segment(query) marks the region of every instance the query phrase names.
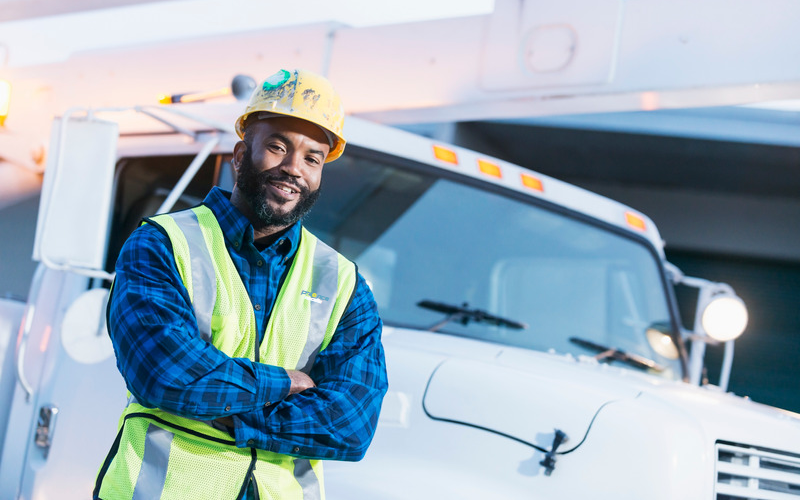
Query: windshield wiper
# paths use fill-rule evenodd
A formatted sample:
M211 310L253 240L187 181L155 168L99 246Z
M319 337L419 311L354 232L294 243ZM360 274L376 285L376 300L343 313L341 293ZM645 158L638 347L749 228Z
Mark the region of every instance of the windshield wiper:
M626 363L638 368L650 369L661 372L666 369L649 358L626 352L622 350L601 345L582 338L570 337L569 341L587 349L596 351L599 353L593 357L599 361L610 359Z
M466 326L471 322L482 323L514 329L525 329L529 327L526 324L497 316L491 314L485 311L478 309L470 309L466 302L461 306L457 306L435 302L428 300L422 300L416 304L420 307L443 313L448 315L445 319L431 326L428 331L435 332L448 323L453 322L457 322Z

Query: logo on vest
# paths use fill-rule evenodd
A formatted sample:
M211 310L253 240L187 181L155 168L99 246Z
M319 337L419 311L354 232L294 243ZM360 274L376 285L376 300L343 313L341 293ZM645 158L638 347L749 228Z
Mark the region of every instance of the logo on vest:
M301 298L312 302L319 303L330 300L329 297L323 296L316 293L303 290L301 293Z

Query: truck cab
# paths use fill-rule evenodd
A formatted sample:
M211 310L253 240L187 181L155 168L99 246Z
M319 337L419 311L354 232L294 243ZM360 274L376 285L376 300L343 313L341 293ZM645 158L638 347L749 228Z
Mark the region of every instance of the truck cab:
M746 498L787 499L800 497L800 417L727 393L723 387L700 386L703 349L715 327L702 321L703 313L720 299L738 301L731 287L684 276L666 261L660 236L653 220L632 208L558 180L464 148L350 117L346 122L347 150L342 158L325 166L320 200L303 223L321 239L358 264L377 301L384 324L383 336L390 384L373 444L362 462L326 464L327 497L331 499L418 498ZM229 160L237 138L231 129L241 105L202 103L126 110L75 110L55 121L33 255L40 262L26 303L1 308L0 348L5 347L0 383L0 498L84 498L92 491L96 473L113 440L127 394L105 328L105 303L113 277L113 265L122 243L143 217L197 205L213 185L230 190L236 178ZM698 289L697 317L691 330L683 328L674 288L679 283Z

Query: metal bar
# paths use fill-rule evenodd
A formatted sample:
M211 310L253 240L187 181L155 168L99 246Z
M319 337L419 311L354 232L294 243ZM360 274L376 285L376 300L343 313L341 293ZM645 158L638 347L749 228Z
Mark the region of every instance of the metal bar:
M704 363L705 345L704 338L706 334L703 328L701 319L703 310L710 300L712 295L712 288L707 281L700 286L693 330L696 334L701 336L701 338L693 339L691 345L689 370L690 374L690 383L694 385L701 385L702 372ZM686 276L682 282L687 283Z
M761 490L744 487L717 483L715 493L732 496L732 497L753 500L797 500L798 496L793 494L787 494L765 490Z
M137 106L135 110L153 118L173 128L178 131L194 137L194 132L181 132L186 129L181 128L153 112L155 109L191 120L210 127L218 131L234 134L236 133L233 125L219 122L203 117L197 116L174 107L170 107L166 106L157 108L144 106L141 107Z
M800 471L794 473L760 468L755 468L745 465L741 465L723 462L717 462L717 472L748 478L753 478L761 480L773 481L787 483L796 484L800 482Z
M192 138L192 139L196 139L197 134L193 131L175 124L171 122L166 119L159 116L146 108L140 107L136 107L135 110L152 118L155 120L160 122L175 130L175 131L188 136Z
M782 461L791 464L800 468L800 456L794 454L782 453L778 453L757 448L752 448L741 446L722 444L717 444L716 447L718 451L725 451L741 455L755 456L760 458L764 458L776 461Z
M214 135L203 147L176 184L165 200L158 209L156 213L163 213L167 212L172 208L201 167L212 151L220 143L220 136Z
M724 354L720 374L719 386L723 391L727 392L732 366L734 351L734 340L725 342Z

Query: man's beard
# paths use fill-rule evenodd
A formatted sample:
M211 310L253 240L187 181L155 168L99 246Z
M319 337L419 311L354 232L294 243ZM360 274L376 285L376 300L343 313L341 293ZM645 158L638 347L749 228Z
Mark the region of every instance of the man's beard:
M243 156L237 179L236 185L244 200L264 227L288 227L303 218L314 205L320 194L320 189L311 192L307 187L300 187L294 178L286 175L275 175L268 172L256 172L252 160L251 153L252 149L248 148L247 152ZM298 200L293 209L286 212L277 212L267 202L268 185L270 181L275 181L290 185L299 192Z

